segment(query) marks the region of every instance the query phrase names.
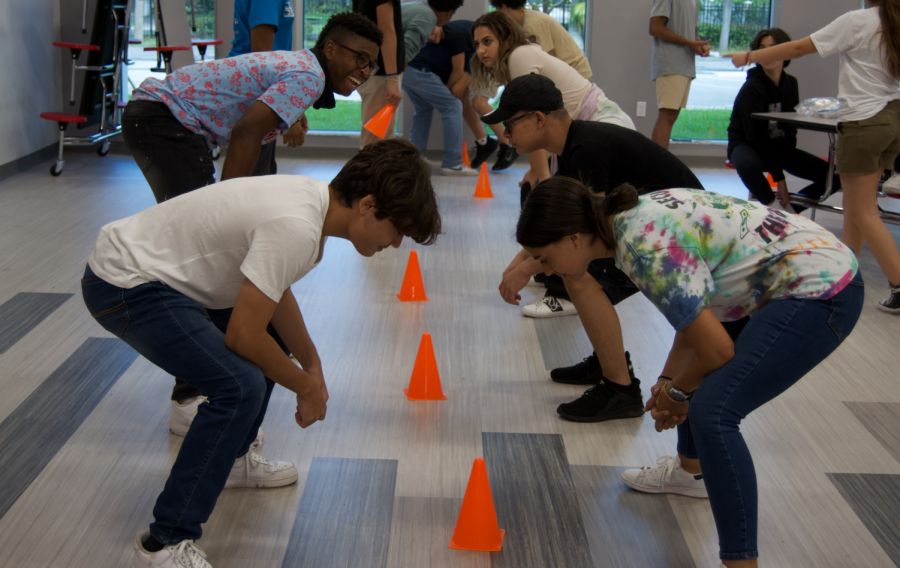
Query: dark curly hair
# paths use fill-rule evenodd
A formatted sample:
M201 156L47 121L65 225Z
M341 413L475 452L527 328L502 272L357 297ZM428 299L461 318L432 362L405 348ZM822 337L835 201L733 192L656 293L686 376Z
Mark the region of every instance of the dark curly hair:
M525 7L525 0L490 0L490 5L495 9L499 10L505 5L507 8L515 10Z
M775 45L790 42L791 40L790 36L783 30L779 28L762 29L752 41L750 45L750 50L753 51L761 49L761 41L767 37L772 37L775 42ZM783 68L787 68L791 61L786 59L783 63Z
M444 12L459 9L463 4L463 0L428 0L428 5L434 10L438 12Z
M376 219L389 218L396 229L402 234L411 238L420 244L432 245L441 232L442 222L431 180L430 166L422 159L416 146L408 141L400 139L388 139L369 144L345 165L331 183L332 188L342 205L349 207L356 201L372 194L376 198Z
M359 13L349 12L342 12L333 15L329 18L319 34L315 47L321 50L328 41L338 41L351 35L356 35L372 41L377 44L380 48L383 42L384 34L375 23Z

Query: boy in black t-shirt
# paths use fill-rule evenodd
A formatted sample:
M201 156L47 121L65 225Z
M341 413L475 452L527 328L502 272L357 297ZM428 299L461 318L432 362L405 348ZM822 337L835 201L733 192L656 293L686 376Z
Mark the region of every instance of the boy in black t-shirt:
M512 146L521 154L543 149L557 155L558 175L580 179L596 193L604 193L626 182L645 192L673 188L704 189L689 168L670 152L639 133L616 125L572 120L564 108L561 93L550 79L536 74L515 78L506 87L497 110L482 117L482 121L489 124L502 123ZM592 277L575 281L554 275L542 278L548 293L539 301L521 309L529 317L552 317L578 314L595 350L594 354L575 366L552 370L551 377L554 381L571 384L596 384L577 400L559 407L558 412L563 418L583 422L594 422L642 415L643 403L638 381L634 376L629 354L625 352L619 319L613 306L638 291L632 282L615 266L614 259L594 260L587 269ZM506 302L516 305L521 298L518 293L533 275L542 275L542 267L523 249L504 271L500 292ZM523 189L522 202L527 198L527 184Z
M471 31L472 22L467 20L456 20L436 29L430 40L408 65L402 87L415 107L409 139L423 152L426 148L434 109L441 115L443 130L443 154L441 173L448 176L475 176L479 172L463 165L461 151L463 139L462 129L464 113L464 104L462 100L468 88L469 62L474 53Z

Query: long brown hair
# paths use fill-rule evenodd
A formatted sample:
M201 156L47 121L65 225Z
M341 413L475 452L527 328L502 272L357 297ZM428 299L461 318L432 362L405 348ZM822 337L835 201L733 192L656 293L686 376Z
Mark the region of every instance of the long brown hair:
M487 27L497 39L499 49L497 61L492 69L485 67L476 54L471 63L473 75L479 74L490 76L497 82L504 85L511 80L508 61L510 53L517 47L531 43L516 22L504 12L494 11L481 16L472 24L472 33L474 41L474 31L479 27Z
M884 63L887 70L895 80L900 80L900 0L881 0L879 3L879 14L881 22L881 38L880 42L884 52Z
M603 197L592 193L586 185L577 180L560 176L554 176L540 183L532 189L523 205L516 231L516 240L522 246L536 248L547 246L573 234L580 233L599 237L606 247L612 249L616 247L614 231L607 217L632 209L638 204L638 191L629 184L620 185Z

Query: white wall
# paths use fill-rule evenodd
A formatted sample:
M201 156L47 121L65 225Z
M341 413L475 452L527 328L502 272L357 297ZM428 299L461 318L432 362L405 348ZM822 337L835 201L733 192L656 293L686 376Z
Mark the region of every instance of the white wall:
M51 45L53 41L59 41L59 11L58 0L7 0L0 3L0 78L0 99L2 106L0 113L0 166L52 145L59 138L56 124L39 118L39 114L46 111L67 112L63 104L61 78L63 57L69 58L68 51Z

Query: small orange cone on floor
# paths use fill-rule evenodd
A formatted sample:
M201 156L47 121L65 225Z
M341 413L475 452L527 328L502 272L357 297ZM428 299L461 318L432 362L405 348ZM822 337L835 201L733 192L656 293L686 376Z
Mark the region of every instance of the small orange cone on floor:
M466 142L463 142L462 149L462 162L466 167L471 168L471 163L468 151Z
M408 302L417 301L429 301L426 295L416 251L412 250L410 254L400 293L396 294L400 301Z
M409 385L409 387L404 389L408 400L446 400L447 398L443 392L433 348L431 337L429 333L424 332L418 351Z
M384 138L392 122L393 116L397 106L395 105L387 104L365 124L365 128L380 138Z
M498 528L497 518L486 470L484 458L476 458L472 470L456 525L453 532L449 547L456 549L479 551L501 551L505 531Z
M482 163L480 170L478 181L476 186L476 190L473 197L478 198L494 198L491 189L490 182L486 163Z

